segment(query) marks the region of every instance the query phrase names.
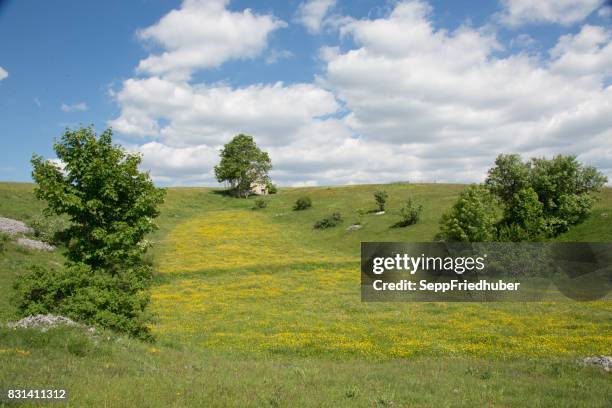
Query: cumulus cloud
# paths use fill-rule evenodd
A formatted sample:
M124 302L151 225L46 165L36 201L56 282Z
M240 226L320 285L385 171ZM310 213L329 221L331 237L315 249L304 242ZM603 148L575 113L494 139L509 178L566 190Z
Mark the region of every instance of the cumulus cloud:
M499 17L502 22L510 26L518 26L533 23L555 23L565 25L573 24L583 20L602 5L603 0L540 0L536 1L528 0L501 0L503 10L500 14Z
M463 182L481 181L498 153L518 152L528 156L572 154L612 175L612 97L610 45L612 41L609 29L587 24L577 33L560 37L556 45L542 55L529 55L521 51L499 53L503 46L491 31L465 26L449 31L434 27L431 6L419 0L398 2L387 16L375 19L345 19L339 34L351 38L352 48L328 46L318 51L325 70L313 83L284 84L278 83L233 87L220 83L197 83L160 76L127 79L114 95L122 111L110 124L123 135L133 137L134 149L143 152L146 165L158 181L168 184L214 184L213 167L218 160L218 150L237 133L249 133L270 153L274 166L272 177L282 185L302 185L386 182L401 180Z
M332 7L336 4L336 0L309 0L300 4L297 13L296 20L307 28L310 33L318 33L321 29L324 23L324 19Z
M89 109L88 108L87 104L83 102L79 102L79 103L70 104L62 103L61 108L62 111L67 113L74 112L82 111L86 111Z
M168 144L175 146L185 146L203 144L214 146L224 143L237 133L247 133L256 135L258 141L269 146L285 144L295 136L298 129L317 121L317 117L334 113L339 105L331 93L312 84L296 84L287 86L280 82L273 84L258 84L235 89L222 84L205 84L191 85L186 82L177 82L157 77L142 79L127 79L115 97L122 107L121 115L110 123L119 132L129 135L158 137Z
M204 68L214 68L229 60L244 59L256 57L266 48L269 34L278 28L285 27L287 24L271 15L258 15L247 9L241 12L230 11L226 8L230 0L185 0L180 9L171 11L156 24L138 32L138 37L142 40L152 42L161 46L163 50L162 54L150 55L138 63L138 71L154 75L162 75L176 79L188 79L194 70Z
M576 79L577 78L589 77L598 82L602 81L606 77L612 75L612 31L596 26L586 25L575 35L568 34L561 37L557 44L550 52L554 60L552 66L552 70L557 73Z
M612 120L606 112L612 101L612 87L605 87L605 79L610 76L610 33L600 27L585 26L578 35L562 37L545 63L522 53L499 57L495 53L500 47L496 39L485 32L469 27L461 27L452 32L434 29L430 15L431 9L425 2L400 2L387 17L374 20L356 20L342 28L343 32L355 40L357 47L344 53L327 53L326 83L335 93L349 112L346 121L365 143L385 143L396 146L404 146L420 160L420 168L431 170L433 162L441 166L443 179L464 178L478 180L498 152L519 152L529 155L562 153L577 154L586 159L603 146L608 152L612 144ZM609 173L612 166L612 156L608 154L607 159L599 158ZM465 159L472 164L465 168Z
M8 72L4 69L1 67L0 68L0 81L8 77Z

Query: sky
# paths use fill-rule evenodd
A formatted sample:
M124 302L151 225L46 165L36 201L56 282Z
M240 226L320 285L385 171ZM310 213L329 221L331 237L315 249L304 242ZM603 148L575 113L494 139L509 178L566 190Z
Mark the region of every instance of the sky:
M143 156L142 166L160 186L216 185L213 169L223 145L239 132L252 135L260 147L269 152L273 164L272 181L282 186L305 186L395 182L481 182L499 153L520 153L525 158L572 154L585 164L596 166L612 180L612 2L603 0L395 1L287 0L261 1L195 0L74 1L0 0L0 181L31 181L29 160L34 152L53 160L52 144L68 128L91 125L99 132L112 126L115 142Z

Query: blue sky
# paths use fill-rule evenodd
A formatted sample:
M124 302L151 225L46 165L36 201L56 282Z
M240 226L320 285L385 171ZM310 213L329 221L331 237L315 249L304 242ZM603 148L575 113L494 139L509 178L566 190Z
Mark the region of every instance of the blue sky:
M222 1L54 1L12 0L0 2L0 180L30 181L29 159L34 152L53 159L52 143L66 127L93 124L98 131L112 125L117 142L144 155L143 165L163 185L214 185L212 171L219 147L238 132L253 134L260 145L270 152L275 168L272 177L282 185L317 185L410 180L464 182L479 181L497 153L513 151L526 155L574 154L612 176L612 125L608 108L612 107L612 42L610 9L598 0L540 1L536 7L524 0L458 2L454 1Z

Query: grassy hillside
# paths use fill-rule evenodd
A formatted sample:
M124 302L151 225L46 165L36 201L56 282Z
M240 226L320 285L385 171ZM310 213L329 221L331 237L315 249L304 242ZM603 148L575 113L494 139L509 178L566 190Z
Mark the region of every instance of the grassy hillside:
M213 189L182 188L170 189L159 220L160 228L151 238L156 244L150 256L156 270L151 309L158 317L152 328L157 340L155 344L145 344L106 332L93 339L77 330L59 329L48 334L0 329L0 388L6 384L45 386L61 384L68 388L75 406L250 406L528 406L610 406L612 390L609 375L576 365L578 357L612 353L612 306L610 302L516 303L361 303L359 295L359 244L363 241L430 241L437 233L439 216L452 205L463 185L389 185L281 189L280 194L268 197L268 208L252 211L253 200L235 199ZM14 277L30 263L58 262L59 254L34 253L17 248L12 242L0 257L0 322L13 318L16 312L8 302ZM612 242L612 189L604 189L591 217L558 239L563 240ZM31 184L0 184L0 215L26 220L37 214L42 206L31 197ZM408 228L390 228L398 219L398 210L409 196L424 206L422 221ZM315 221L333 212L341 212L346 220L340 227L322 231L311 228ZM390 195L387 215L374 215L373 191L383 187ZM313 199L312 209L298 212L290 210L294 201L304 194ZM345 227L359 221L363 228L350 232Z

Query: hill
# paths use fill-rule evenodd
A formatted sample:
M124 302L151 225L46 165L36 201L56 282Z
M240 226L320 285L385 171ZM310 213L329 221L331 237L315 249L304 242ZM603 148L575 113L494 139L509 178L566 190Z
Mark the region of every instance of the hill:
M479 406L487 403L496 406L540 406L610 405L610 382L604 373L575 364L579 357L608 353L612 337L612 306L609 302L511 303L361 303L359 296L359 244L363 241L431 241L437 232L439 216L452 205L464 185L401 184L281 189L278 195L267 197L268 208L252 211L254 199L235 199L213 188L170 188L159 220L160 228L151 238L155 245L149 257L156 270L151 309L158 318L152 328L157 343L148 345L107 331L92 337L77 329L56 329L46 334L25 330L0 329L0 385L37 386L48 388L50 384L64 385L76 406L372 406ZM62 254L28 251L9 242L0 257L0 322L16 318L10 299L13 279L30 264L59 262ZM612 242L612 189L604 189L591 216L558 240ZM27 221L39 213L43 204L33 199L31 184L0 184L0 215ZM425 208L419 224L405 228L389 228L398 220L398 210L409 196ZM314 222L333 212L341 212L345 220L342 226L324 231L312 229ZM385 215L374 215L373 191L383 188L390 194L388 209ZM313 198L313 208L303 211L291 211L294 201L303 194ZM347 226L359 222L362 228L348 231Z

